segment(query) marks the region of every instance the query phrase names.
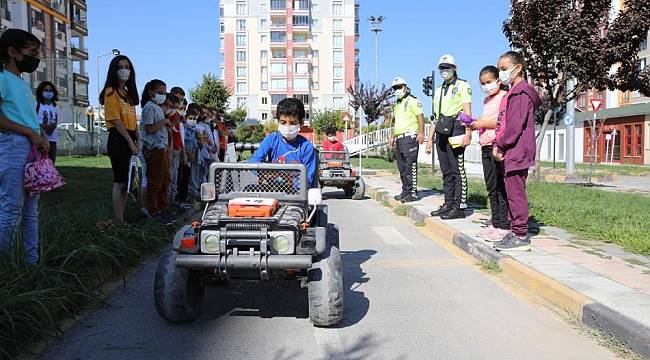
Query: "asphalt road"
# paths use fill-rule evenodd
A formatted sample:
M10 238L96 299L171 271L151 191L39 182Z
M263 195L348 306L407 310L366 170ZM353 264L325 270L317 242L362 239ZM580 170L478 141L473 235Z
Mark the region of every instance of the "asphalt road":
M38 359L272 359L276 360L303 359L590 359L613 358L611 353L546 310L510 292L496 280L483 273L471 262L454 256L422 234L417 229L370 200L329 199L331 221L340 226L346 292L344 321L338 328L320 329L312 327L308 319L306 292L295 283L235 283L230 288L211 287L207 289L202 314L194 323L172 326L157 316L153 302L153 276L157 260L147 263L111 295L111 307L96 310L70 329L61 339L53 340Z

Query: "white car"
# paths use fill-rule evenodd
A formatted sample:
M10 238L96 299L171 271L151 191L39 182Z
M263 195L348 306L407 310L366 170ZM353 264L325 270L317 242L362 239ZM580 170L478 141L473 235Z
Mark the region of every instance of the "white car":
M82 132L89 132L86 128L79 124L68 123L58 124L57 128L61 130L75 131Z

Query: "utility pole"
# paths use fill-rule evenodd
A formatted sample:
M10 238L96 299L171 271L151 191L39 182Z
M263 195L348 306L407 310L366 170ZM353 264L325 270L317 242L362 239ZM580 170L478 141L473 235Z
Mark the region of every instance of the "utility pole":
M567 176L573 176L575 171L574 167L575 161L575 99L574 99L566 103L566 113L564 121L566 128L566 172ZM567 81L566 92L568 94L572 92L575 87L576 80L573 78Z
M383 31L382 26L383 22L386 18L382 16L377 17L371 16L367 19L371 22L371 30L374 34L375 40L375 85L378 85L379 81L379 69L378 65L379 61L378 50L378 34Z

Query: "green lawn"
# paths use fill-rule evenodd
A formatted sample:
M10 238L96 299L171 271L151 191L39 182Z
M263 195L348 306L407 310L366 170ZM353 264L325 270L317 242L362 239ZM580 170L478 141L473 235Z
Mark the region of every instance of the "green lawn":
M650 166L620 165L616 165L594 164L594 174L610 174L632 176L646 176L650 171ZM588 174L589 164L579 163L575 165L576 172L581 175ZM542 167L549 170L553 169L553 162L543 162L540 163ZM566 168L566 164L557 162L555 168L563 170Z
M128 267L138 264L143 258L156 252L171 241L172 230L166 230L161 225L139 218L136 204L131 200L127 220L133 224L123 227L115 227L105 220L111 219L112 207L111 202L112 174L108 157L59 157L57 161L57 167L65 178L67 184L59 190L42 195L40 203L40 222L41 262L35 266L29 266L24 263L20 248L15 249L7 259L0 259L0 358L10 357L26 345L56 333L60 321L75 314L92 302L102 298L97 286L115 274L120 274Z
M590 188L567 184L530 181L528 185L530 216L540 224L560 227L577 235L589 239L615 243L632 252L650 256L650 197L633 194L602 191ZM488 203L484 182L469 179L469 201L480 206L487 207ZM437 172L435 178L431 176L431 166L420 166L419 187L442 189L441 173ZM396 164L375 158L365 159L361 162L364 168L396 171ZM358 167L358 161L353 162Z

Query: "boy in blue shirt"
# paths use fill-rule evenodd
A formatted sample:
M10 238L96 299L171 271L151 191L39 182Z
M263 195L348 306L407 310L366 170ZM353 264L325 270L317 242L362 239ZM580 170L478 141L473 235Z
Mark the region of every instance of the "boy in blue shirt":
M300 100L293 98L286 98L277 105L276 117L279 123L278 131L265 137L259 148L248 161L252 163L260 163L264 162L288 164L304 164L307 169L307 179L308 187L312 186L317 165L316 153L313 144L303 136L299 135L300 129L304 123L305 113L304 105Z

